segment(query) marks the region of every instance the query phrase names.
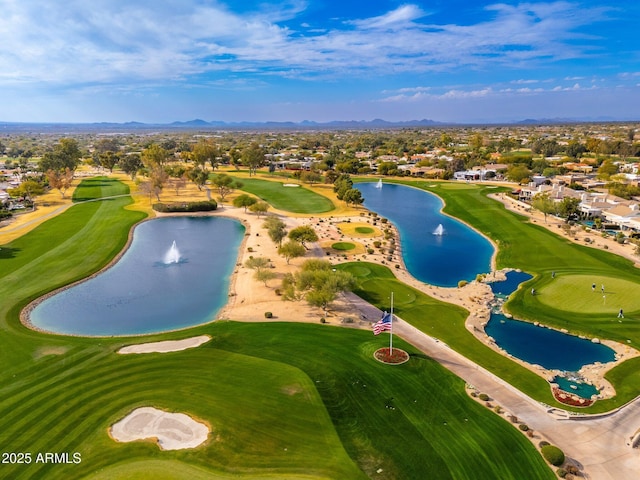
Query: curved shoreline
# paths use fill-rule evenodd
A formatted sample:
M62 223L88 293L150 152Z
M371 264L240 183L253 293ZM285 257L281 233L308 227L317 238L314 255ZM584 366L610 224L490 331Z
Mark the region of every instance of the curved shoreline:
M227 304L221 306L214 317L203 323L172 329L166 329L158 332L142 333L135 333L123 335L92 335L57 332L38 327L31 322L30 315L33 310L44 301L58 294L95 278L113 267L127 252L131 248L136 227L146 222L163 217L213 217L217 216L231 219L240 223L247 231L248 227L245 221L238 217L231 215L220 214L216 215L217 210L212 212L168 213L156 212L156 216L144 218L131 226L127 237L127 241L121 250L103 267L88 276L53 290L31 301L21 310L19 315L21 324L30 330L45 334L67 337L94 338L122 338L158 335L180 331L208 324L219 319L220 312L225 308ZM239 247L238 260L242 254L242 248L246 241L246 235L243 233L243 239ZM234 273L232 272L229 279L229 293L231 290L232 280ZM232 297L228 292L228 298Z
M159 335L188 329L237 316L232 313L238 306L238 284L239 270L248 254L247 244L252 235L251 222L261 220L238 209L221 206L223 208L212 212L180 213L157 213L153 216L136 223L131 227L125 247L103 268L87 277L50 292L28 304L20 313L21 323L32 330L51 335L72 336L87 338L120 338ZM228 300L209 321L191 326L151 333L120 335L76 335L49 331L34 326L28 319L28 313L41 302L58 293L95 277L114 265L124 255L131 245L135 228L144 222L166 216L217 216L229 218L239 222L244 226L245 230L238 252L236 263L229 280ZM461 306L469 311L465 324L466 328L482 343L546 379L551 371L547 371L538 366L529 364L509 354L497 346L488 341L482 323L489 320L490 308L482 305L483 289L487 288L491 297L493 296L485 282L470 281L465 287L440 287L428 284L414 277L406 268L399 231L394 222L388 221L396 242L396 252L399 268L390 268L397 279L416 288L426 294L445 302ZM589 377L601 384L606 372L628 358L640 355L640 353L620 350L628 346L605 340L601 341L616 351L616 361L608 363L609 367L603 370L602 365L592 365L595 377L589 372ZM466 222L444 212L447 203L435 193L410 185L403 185L436 196L442 203L439 213L455 220L487 239L493 247L490 274L494 277L501 274L494 269L499 247L488 237ZM285 219L297 224L313 220L312 216L291 218L287 216ZM388 264L385 260L386 255L369 255L375 263ZM264 321L263 318L243 318L239 315L238 321ZM337 220L352 219L351 215L341 216L336 215ZM257 284L251 284L253 289L259 288ZM242 305L245 309L251 305L250 301L248 305ZM293 321L306 321L299 318ZM339 262L345 260L338 257ZM254 309L260 307L256 304Z
M453 220L463 225L485 239L492 246L493 250L489 263L489 273L495 272L498 250L498 245L490 238L485 234L465 221L444 211L447 202L441 197L432 191L420 188L416 186L398 182L389 182L389 184L400 185L417 190L437 198L442 204L437 213ZM396 243L401 252L402 252L398 227L391 220L397 235ZM404 261L404 257L400 255L403 267L408 270ZM356 186L360 183L375 183L377 182L364 181L353 184ZM427 283L416 278L416 280L420 281L425 284ZM438 287L441 288L456 288L454 287ZM414 279L415 277L411 274Z

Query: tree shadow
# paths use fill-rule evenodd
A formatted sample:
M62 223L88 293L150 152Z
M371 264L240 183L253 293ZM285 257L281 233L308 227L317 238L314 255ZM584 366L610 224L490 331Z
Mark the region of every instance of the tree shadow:
M18 255L17 254L22 250L17 248L4 247L0 247L0 259L5 259L14 258Z

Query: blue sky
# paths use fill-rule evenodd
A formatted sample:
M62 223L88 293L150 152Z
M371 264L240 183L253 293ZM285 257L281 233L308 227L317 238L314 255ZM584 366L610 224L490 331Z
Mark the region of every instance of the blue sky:
M116 121L166 122L195 119L234 121L370 120L376 118L396 121L427 118L446 122L497 122L536 118L640 119L640 99L640 4L637 0L515 1L443 0L419 1L371 0L287 0L271 2L248 0L67 0L62 4L48 0L0 0L0 121L71 122Z

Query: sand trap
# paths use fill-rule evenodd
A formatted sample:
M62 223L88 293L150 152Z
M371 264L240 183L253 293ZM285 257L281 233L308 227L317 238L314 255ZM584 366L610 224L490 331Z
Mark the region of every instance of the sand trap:
M195 348L209 341L211 337L207 335L203 335L182 340L168 341L164 341L126 346L120 349L117 353L124 354L157 353L163 353L179 351L191 348Z
M286 183L282 185L285 187L300 187L300 185L298 184L294 184Z
M125 442L148 439L156 440L161 450L174 450L192 448L199 446L207 440L209 430L207 426L194 420L190 417L181 413L170 413L151 407L141 407L132 412L120 421L112 425L109 433L116 441Z

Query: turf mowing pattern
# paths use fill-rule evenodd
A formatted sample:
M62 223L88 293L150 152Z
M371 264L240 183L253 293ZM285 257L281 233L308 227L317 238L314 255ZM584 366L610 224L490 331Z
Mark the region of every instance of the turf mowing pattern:
M304 214L316 214L329 212L335 209L333 203L327 198L301 186L297 188L285 187L282 182L256 179L242 178L238 180L243 184L242 190L252 194L267 202L274 208L288 212Z
M127 197L76 205L8 246L11 253L0 261L0 340L7 348L0 349L0 441L5 452L81 452L81 464L56 464L2 465L3 478L166 478L162 468L175 473L171 478L208 478L351 479L366 478L361 469L374 478L494 479L555 478L527 439L511 425L467 397L461 380L399 340L397 345L415 355L406 365L391 367L377 363L371 355L387 341L368 332L320 325L267 323L249 324L219 322L181 332L127 339L65 337L34 332L19 324L18 312L28 299L101 268L125 243L129 229L143 215L123 209L131 202ZM162 452L151 442L117 443L107 436L107 427L137 407L147 405L192 415L211 424L210 441L200 449ZM176 353L121 356L114 352L125 344L187 337L207 333L214 339L203 347ZM93 193L107 196L121 188L118 182L106 182Z

